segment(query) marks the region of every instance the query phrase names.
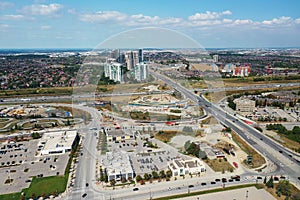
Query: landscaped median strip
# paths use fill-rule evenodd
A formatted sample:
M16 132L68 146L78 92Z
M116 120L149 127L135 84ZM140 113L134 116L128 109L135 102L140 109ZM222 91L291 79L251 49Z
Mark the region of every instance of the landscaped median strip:
M182 194L174 195L165 197L157 198L153 199L156 200L165 200L181 198L192 196L199 195L207 194L212 193L227 191L232 190L244 188L251 187L255 186L257 189L261 189L260 185L258 184L242 184L244 185L231 186L223 188L219 188L208 190L193 192Z

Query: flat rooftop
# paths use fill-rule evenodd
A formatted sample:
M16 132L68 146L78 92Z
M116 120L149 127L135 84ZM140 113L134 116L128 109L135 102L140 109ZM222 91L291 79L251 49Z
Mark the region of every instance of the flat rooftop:
M50 132L44 133L40 141L40 144L44 144L44 146L42 150L51 150L56 149L60 147L62 148L71 147L75 138L77 134L77 131L73 130L75 131L66 131Z

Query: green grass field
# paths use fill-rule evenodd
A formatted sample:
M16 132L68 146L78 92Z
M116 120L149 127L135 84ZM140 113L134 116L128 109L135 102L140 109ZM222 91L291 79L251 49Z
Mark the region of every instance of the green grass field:
M52 177L38 178L34 177L31 184L30 183L30 187L22 190L25 194L25 197L28 198L42 196L47 196L64 192L66 187L67 181L67 177L65 176L50 176Z
M10 194L6 194L0 195L0 200L20 200L21 198L20 199L21 193L8 193Z

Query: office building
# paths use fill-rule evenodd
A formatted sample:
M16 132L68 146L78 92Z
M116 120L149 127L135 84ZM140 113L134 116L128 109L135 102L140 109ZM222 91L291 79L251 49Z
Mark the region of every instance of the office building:
M41 155L58 154L63 154L71 151L72 149L73 144L76 138L77 136L78 138L77 131L59 131L57 132L52 132L44 133L38 145L41 149Z
M104 66L104 72L105 76L114 81L117 82L123 83L124 81L124 68L122 64L115 62L111 62L113 63L106 63Z
M143 50L141 49L139 49L138 54L138 62L140 63L144 61L143 58Z
M219 55L213 55L213 62L216 63L219 61Z
M134 68L134 78L139 81L142 81L147 79L148 77L148 65L144 62L140 62L142 63L138 63Z
M237 66L236 66L233 72L233 76L239 76L243 77L245 76L249 76L251 67L250 66L249 64L243 64L245 65Z
M255 105L255 101L254 100L246 99L238 98L240 99L235 99L234 102L236 105L236 110L242 112L252 112L256 109Z
M130 51L128 52L126 52L125 55L125 62L128 70L132 70L136 64L137 65L139 62L139 57L138 52Z
M196 174L203 173L206 171L204 163L200 159L196 158L192 158L187 160L181 159L175 159L168 163L168 166L172 173L172 176L176 177L177 176L185 175L190 174Z
M107 151L106 156L102 161L102 166L106 171L108 177L108 181L109 181L113 179L116 181L121 181L124 177L127 181L129 177L134 178L134 172L131 164L130 159L127 153L123 151L116 151L114 152L108 152Z

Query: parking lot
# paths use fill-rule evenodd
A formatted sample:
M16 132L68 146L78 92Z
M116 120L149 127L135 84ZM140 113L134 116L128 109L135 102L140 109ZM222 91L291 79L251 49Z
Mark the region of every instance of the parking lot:
M2 144L0 146L0 193L7 193L18 192L25 188L29 186L33 176L42 177L48 176L63 175L68 159L68 154L58 155L51 155L39 156L38 149L38 144L39 140L33 140L29 141L26 141L14 143ZM12 183L7 181L12 178Z
M108 142L109 151L123 151L127 152L132 162L133 168L137 176L138 175L143 175L146 173L150 173L153 171L158 171L167 169L168 165L168 162L176 158L183 157L185 156L179 153L178 154L178 150L154 138L150 138L150 136L146 134L144 135L138 135L135 140L133 139L129 140L125 140L117 142ZM155 147L150 148L148 142L152 143Z

